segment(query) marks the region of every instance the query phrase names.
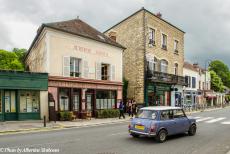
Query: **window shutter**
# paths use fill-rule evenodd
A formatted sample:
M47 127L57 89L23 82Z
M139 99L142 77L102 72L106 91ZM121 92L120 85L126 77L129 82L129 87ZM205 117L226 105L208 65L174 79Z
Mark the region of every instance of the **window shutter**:
M89 70L88 61L83 61L84 73L84 77L87 78L88 78L89 74Z
M115 65L109 65L111 66L110 69L111 71L110 76L110 80L113 80L114 82L115 78Z
M64 56L63 59L63 76L66 77L70 77L70 57Z
M96 64L96 78L97 80L101 80L101 64L102 63L98 62Z

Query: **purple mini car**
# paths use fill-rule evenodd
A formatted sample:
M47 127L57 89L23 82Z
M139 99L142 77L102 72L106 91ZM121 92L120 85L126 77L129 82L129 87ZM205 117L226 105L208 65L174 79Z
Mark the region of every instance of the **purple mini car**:
M160 106L154 106L150 107L145 107L140 109L136 117L131 119L131 121L128 127L130 135L134 137L145 136L151 137L155 137L157 141L161 143L165 141L167 137L167 136L177 134L188 132L189 135L192 136L196 134L196 120L193 118L188 118L182 108L178 107Z

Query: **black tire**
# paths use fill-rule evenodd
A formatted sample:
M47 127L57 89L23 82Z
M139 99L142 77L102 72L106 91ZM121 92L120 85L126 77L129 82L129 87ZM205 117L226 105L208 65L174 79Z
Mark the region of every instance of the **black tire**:
M138 138L140 136L137 134L131 133L130 135L135 138Z
M156 139L159 143L162 143L166 141L167 135L167 131L166 130L162 130L157 134Z
M194 136L196 134L196 130L197 128L195 124L192 124L189 129L188 134L190 136Z

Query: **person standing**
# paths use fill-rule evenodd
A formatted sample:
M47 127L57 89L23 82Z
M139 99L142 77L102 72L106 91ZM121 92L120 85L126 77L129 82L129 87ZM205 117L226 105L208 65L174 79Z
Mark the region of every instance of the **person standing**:
M124 111L124 104L122 100L121 99L119 106L120 116L119 114L119 119L121 119L121 115L125 120Z

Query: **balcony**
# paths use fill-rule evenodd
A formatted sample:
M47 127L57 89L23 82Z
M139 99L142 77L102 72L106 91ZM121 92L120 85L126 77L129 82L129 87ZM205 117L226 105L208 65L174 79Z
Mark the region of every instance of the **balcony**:
M152 82L165 83L177 85L186 85L185 81L185 77L181 76L179 76L171 74L160 72L148 70L147 73L147 79Z

